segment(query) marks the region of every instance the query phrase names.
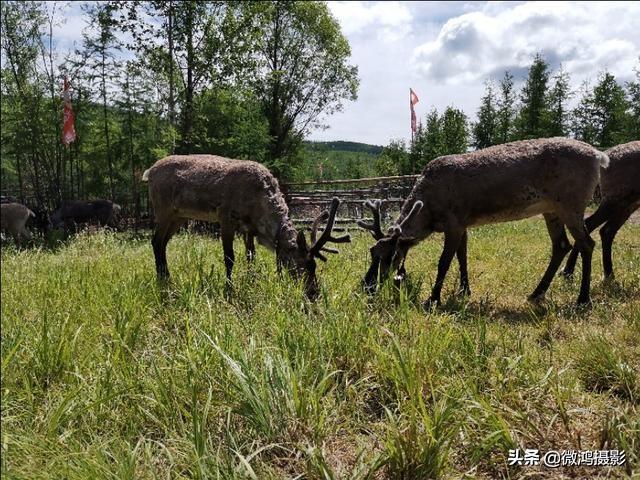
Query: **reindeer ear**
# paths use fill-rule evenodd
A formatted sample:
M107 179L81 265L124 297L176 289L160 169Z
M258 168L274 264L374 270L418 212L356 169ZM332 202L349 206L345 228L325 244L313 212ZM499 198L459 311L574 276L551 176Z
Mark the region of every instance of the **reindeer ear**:
M306 243L306 238L303 231L302 230L298 232L296 240L299 249L303 251L308 251L307 242Z

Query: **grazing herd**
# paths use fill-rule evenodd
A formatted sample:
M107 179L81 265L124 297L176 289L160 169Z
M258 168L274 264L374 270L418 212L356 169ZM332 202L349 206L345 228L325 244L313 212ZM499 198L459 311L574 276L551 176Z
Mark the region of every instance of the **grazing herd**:
M551 257L546 270L529 299L536 301L543 298L565 257L570 256L562 273L572 275L579 254L582 260L582 275L577 302L582 305L590 301L591 261L594 243L589 233L601 226L605 278L613 275L611 247L616 233L640 204L640 141L631 142L602 152L583 142L565 138L550 138L514 142L463 154L443 156L428 163L405 202L395 223L385 233L381 227L380 201L368 201L364 204L372 211L373 221L359 220L358 225L372 233L375 243L371 248L371 264L363 280L364 288L371 294L391 276L399 283L406 277L405 262L409 250L434 232L444 233L444 246L438 264L436 280L425 306L439 304L444 280L455 255L460 267L460 293L470 294L467 265L467 230L472 227L543 215L552 244ZM255 257L255 240L275 252L278 270L282 267L304 282L305 294L314 300L319 292L315 260L327 261L325 253L339 253L326 244L351 242L349 235L334 237L332 233L339 202L335 197L328 208L313 221L309 243L303 231L296 231L277 181L265 167L255 162L228 159L210 155L173 155L158 161L144 173L155 215L155 226L152 242L158 279L166 280L169 276L166 252L167 242L190 219L219 223L227 280L230 284L234 261L233 241L237 233L244 237L248 260ZM59 227L94 219L102 225L114 226L120 207L108 201L100 200L91 202L68 202L51 216L51 226ZM35 214L18 203L2 204L2 229L11 233L16 240L29 235L25 228L26 221ZM584 220L585 210L599 184L603 200L596 212ZM323 232L317 236L318 226L326 222ZM566 232L574 239L573 248Z
M29 220L35 223L39 230L45 235L52 229L61 229L67 232L76 231L81 224L97 223L101 226L117 227L117 222L121 209L119 205L107 200L77 201L65 201L48 219L44 212L38 211L39 215L23 205L4 197L1 206L1 213L2 232L10 233L18 246L23 246L23 240L30 240L31 236L26 226Z

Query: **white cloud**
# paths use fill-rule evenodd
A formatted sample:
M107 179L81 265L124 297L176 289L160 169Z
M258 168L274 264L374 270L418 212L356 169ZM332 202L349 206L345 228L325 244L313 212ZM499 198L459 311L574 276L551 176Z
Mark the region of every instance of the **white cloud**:
M640 3L635 2L625 3L568 3L562 2L542 3L532 2L513 6L506 4L492 4L479 11L468 13L449 19L442 27L437 37L418 46L414 51L415 68L420 75L447 84L462 85L475 81L481 81L501 70L508 69L517 71L527 67L535 53L541 52L555 69L561 62L569 72L581 76L590 76L600 70L607 69L615 75L628 78L640 48L640 35L637 24L640 14Z
M343 31L347 36L361 33L367 29L376 28L378 38L386 42L396 42L410 33L411 29L412 16L406 4L397 1L383 2L329 2L329 7L334 16L339 20Z
M80 2L72 2L69 4L56 4L55 17L56 20L53 29L53 38L59 49L66 52L80 47L83 39L82 35L83 31L88 25L86 16L82 11L80 7ZM49 13L53 11L53 5L47 5Z

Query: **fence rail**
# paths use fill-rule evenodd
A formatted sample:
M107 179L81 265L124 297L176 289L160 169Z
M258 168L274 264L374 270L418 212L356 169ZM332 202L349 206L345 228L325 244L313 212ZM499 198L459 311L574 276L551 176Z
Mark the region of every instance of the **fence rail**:
M344 179L282 183L281 187L290 210L291 219L301 227L309 227L315 217L327 207L334 196L340 198L341 205L336 223L342 228L354 225L357 219L364 217L368 212L363 208L366 201L372 199L382 199L381 213L384 220L397 211L412 188L419 175L408 175L404 176L374 177L355 179ZM152 224L152 214L146 187L135 195L131 192L118 192L113 200L122 207L122 226L130 229L149 228ZM38 207L37 200L34 195L22 191L22 198L29 207ZM2 196L20 202L20 192L3 188Z
M367 200L376 199L382 200L381 213L384 221L399 209L412 188L419 175L408 175L406 176L374 177L355 179L328 180L311 182L297 182L284 184L283 188L293 221L300 226L309 226L317 215L327 207L333 197L340 198L342 205L338 213L337 223L344 227L354 225L357 219L365 217L368 212L364 208L364 204ZM352 188L339 188L349 184Z

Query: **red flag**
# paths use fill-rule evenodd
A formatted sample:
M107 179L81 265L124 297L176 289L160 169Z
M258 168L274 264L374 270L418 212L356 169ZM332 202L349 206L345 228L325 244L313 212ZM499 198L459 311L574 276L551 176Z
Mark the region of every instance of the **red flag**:
M412 133L415 133L417 129L417 121L415 112L414 107L415 104L419 102L419 99L415 92L410 88L410 100L411 122L411 127Z
M64 82L63 98L64 106L64 116L62 134L62 143L66 146L75 141L76 137L74 122L74 116L71 104L71 98L69 90L69 83L67 78L65 75Z

